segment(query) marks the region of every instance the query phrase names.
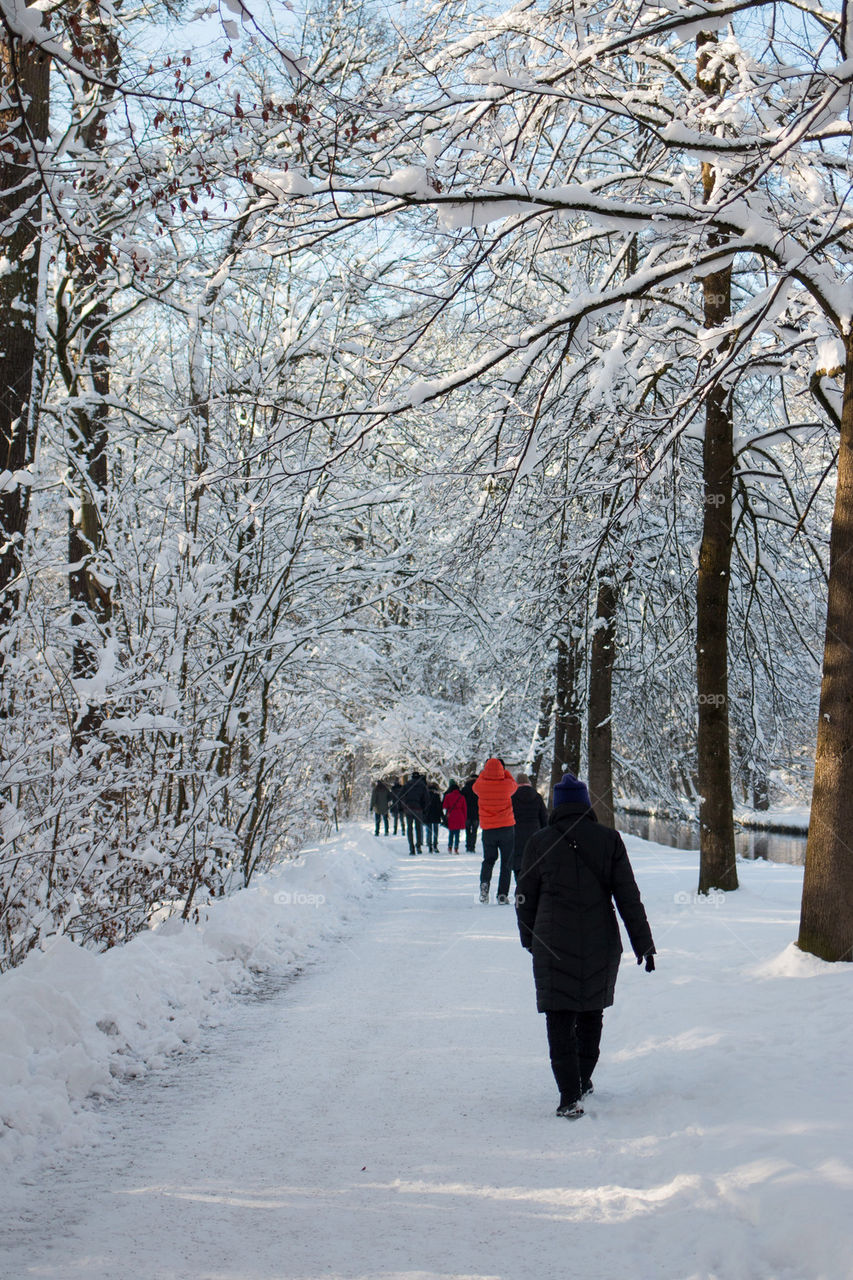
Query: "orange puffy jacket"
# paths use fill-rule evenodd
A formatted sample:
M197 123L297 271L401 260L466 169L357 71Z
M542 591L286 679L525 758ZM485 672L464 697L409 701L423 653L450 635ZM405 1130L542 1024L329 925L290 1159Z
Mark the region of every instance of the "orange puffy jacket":
M517 790L517 783L497 758L490 758L479 776L473 785L473 789L478 798L479 806L479 826L484 830L516 825L510 796Z

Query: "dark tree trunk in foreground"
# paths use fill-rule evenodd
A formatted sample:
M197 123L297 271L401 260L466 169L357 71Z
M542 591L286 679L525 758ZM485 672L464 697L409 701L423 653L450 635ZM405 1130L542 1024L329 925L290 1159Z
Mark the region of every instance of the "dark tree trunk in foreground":
M700 859L699 892L707 893L712 889L735 890L738 886L734 837L729 725L728 670L728 602L733 538L732 525L733 468L734 464L732 406L729 391L720 381L711 387L706 399L703 462L704 517L697 579L696 640L698 710L697 775L700 798ZM705 329L721 328L731 317L731 267L702 277L704 320ZM718 46L715 35L698 36L697 81L707 94L717 96L722 89L716 79L707 80L703 73ZM701 171L706 202L711 196L715 182L714 168L705 162Z
M0 251L7 264L0 276L0 473L8 473L0 484L0 641L7 630L17 604L16 581L20 574L22 544L27 525L29 489L13 479L15 473L26 469L34 461L37 432L37 415L41 376L37 317L40 287L42 184L33 143L44 143L47 137L49 106L49 60L33 45L27 45L0 32L0 95L7 107L0 112Z
M700 867L699 892L706 893L713 889L734 890L738 886L734 837L729 726L728 669L728 606L732 545L733 436L731 404L727 388L718 384L709 391L706 405L703 459L704 520L697 579L696 618L696 647L698 707L697 775L700 798ZM705 322L709 328L721 324L730 314L731 271L725 270L704 278Z
M592 802L598 821L607 826L614 826L614 811L612 765L612 688L615 649L616 612L619 595L610 574L601 574L598 582L596 608L590 654L588 718L588 786Z
M814 782L798 943L800 948L828 961L853 960L853 335L847 333L836 495L831 532L827 615Z

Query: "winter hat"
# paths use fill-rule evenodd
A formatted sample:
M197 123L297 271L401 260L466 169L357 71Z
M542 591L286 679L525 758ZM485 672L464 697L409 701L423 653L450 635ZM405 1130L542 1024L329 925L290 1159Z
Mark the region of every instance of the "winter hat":
M530 785L530 779L528 775L523 772L516 773L515 780L519 786Z
M587 808L591 808L591 801L586 784L581 781L570 772L565 772L560 782L555 785L553 795L554 806L567 803L582 804Z

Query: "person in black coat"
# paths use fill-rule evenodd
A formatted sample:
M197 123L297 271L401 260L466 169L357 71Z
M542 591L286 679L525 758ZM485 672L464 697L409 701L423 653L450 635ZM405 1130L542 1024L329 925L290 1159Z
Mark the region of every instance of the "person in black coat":
M554 807L547 827L528 839L517 887L516 910L522 945L532 953L538 1010L545 1013L551 1065L561 1096L557 1114L572 1119L584 1114L579 1100L592 1091L592 1074L598 1059L604 1007L612 1005L623 945L613 903L626 927L638 963L645 961L647 971L654 970L654 942L624 844L617 831L597 823L586 786L569 773L554 788Z
M405 830L405 821L401 810L400 797L403 785L399 777L395 777L390 788L391 795L390 808L390 812L393 819L393 834L395 837L398 833L398 823L403 831Z
M477 779L476 771L466 782L461 791L465 799L467 808L465 833L466 845L466 852L475 852L479 825L479 817L478 798L472 787Z
M406 829L410 855L423 853L423 820L428 801L428 789L423 775L415 770L401 789L399 800L401 812L405 817Z
M441 793L431 783L428 787L428 798L424 816L426 831L427 850L433 852L438 852L438 844L439 828L444 816Z
M528 776L524 773L519 773L515 776L518 788L511 798L512 807L515 818L515 838L512 868L517 886L522 864L524 850L530 837L548 824L548 814L546 805L540 794L532 785Z
M392 797L391 791L385 781L381 779L375 782L372 788L370 803L370 810L375 814L375 836L380 837L380 824L384 819L384 833L387 837L389 833L389 820L388 816Z

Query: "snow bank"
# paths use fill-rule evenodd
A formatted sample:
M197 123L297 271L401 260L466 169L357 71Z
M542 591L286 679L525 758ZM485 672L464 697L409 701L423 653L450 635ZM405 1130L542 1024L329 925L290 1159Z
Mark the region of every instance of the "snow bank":
M108 953L92 953L60 936L0 979L0 1166L32 1151L49 1135L57 1146L84 1141L93 1117L85 1100L111 1095L117 1080L131 1078L162 1064L167 1055L195 1042L202 1028L216 1021L217 1011L238 992L250 991L260 973L286 977L321 942L340 933L395 860L380 842L352 829L255 879L250 887L205 908L198 925L173 918Z

